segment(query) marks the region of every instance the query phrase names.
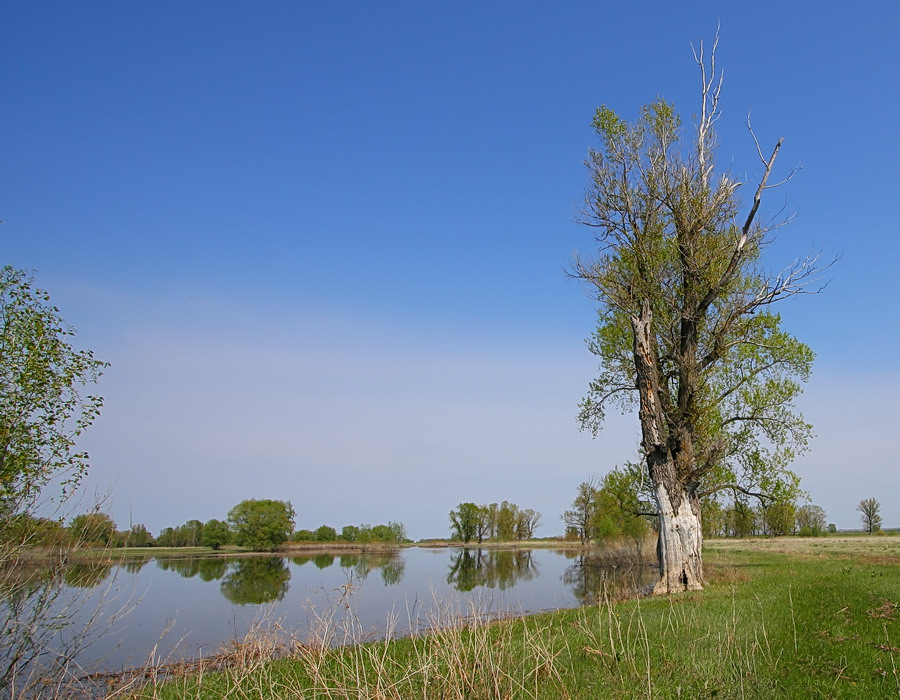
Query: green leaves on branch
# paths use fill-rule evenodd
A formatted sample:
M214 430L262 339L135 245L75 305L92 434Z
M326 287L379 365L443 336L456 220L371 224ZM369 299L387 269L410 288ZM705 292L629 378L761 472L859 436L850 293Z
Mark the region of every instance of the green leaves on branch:
M649 483L643 474L641 465L628 463L625 467L612 469L601 480L591 479L580 484L571 509L565 511L562 517L568 538L578 538L582 544L605 540L627 538L640 542L649 535L655 524L654 515L655 509L648 489Z
M71 342L76 332L63 321L58 308L52 305L48 294L34 286L28 273L6 266L0 272L0 507L7 514L29 509L44 487L53 480L61 485L63 499L70 495L85 474L88 466L88 455L76 449L76 440L99 414L103 399L86 390L96 383L107 363L95 359L91 350L77 350Z
M639 407L638 383L657 387L653 401L661 412L650 432L662 439L655 447L677 462L682 486L702 495L730 485L767 489L781 479L791 480L786 466L806 445L812 430L793 405L810 373L814 355L810 348L782 329L780 317L769 305L803 291L812 278L815 260L800 261L773 275L763 269L760 262L768 240L766 234L779 224L757 220L757 201L745 219L739 219L741 184L728 173L715 171L717 91L703 92L704 110L689 142L682 138L682 121L672 105L660 98L641 108L636 120L630 124L605 105L596 110L592 124L599 137L599 146L588 152L589 181L581 221L592 229L598 250L594 259L575 259L572 271L598 302L597 327L587 344L601 368L581 403L578 418L581 428L598 433L610 407L627 413ZM649 321L648 374L640 379L637 374L634 321L639 318ZM775 156L765 165L767 179Z

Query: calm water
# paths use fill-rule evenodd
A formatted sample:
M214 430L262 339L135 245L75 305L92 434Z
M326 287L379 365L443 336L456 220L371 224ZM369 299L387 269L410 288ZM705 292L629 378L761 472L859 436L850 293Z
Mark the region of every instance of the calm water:
M124 606L132 608L79 658L85 670L112 670L145 663L154 648L156 659L170 660L212 653L232 639L239 638L259 619L277 620L304 642L321 616L348 609L340 601L348 602L359 637L380 638L391 628L396 635L432 626L439 606L462 612L521 613L574 607L597 601L603 585L640 586L654 579L656 569L609 568L575 550L517 550L408 548L391 553L357 554L320 554L298 557L169 557L116 565L78 565L66 574L67 585L86 590L90 598L83 610L93 612L103 597L107 614Z

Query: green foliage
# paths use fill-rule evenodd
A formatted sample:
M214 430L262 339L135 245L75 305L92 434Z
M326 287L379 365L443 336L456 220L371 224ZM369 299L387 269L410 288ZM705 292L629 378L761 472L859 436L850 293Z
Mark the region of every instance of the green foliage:
M15 551L20 545L24 547L39 546L47 547L68 545L70 541L69 533L58 520L37 517L24 513L6 516L3 531L3 540L0 544L0 551L7 547L6 553L14 557ZM0 556L0 562L5 558Z
M636 544L639 552L651 529L651 525L648 521L647 513L652 513L654 509L638 500L634 484L622 472L612 471L605 477L599 493L597 515L606 525L603 532L598 531L598 539L609 538L628 538Z
M481 509L474 502L465 502L458 505L457 510L450 512L449 516L451 524L451 530L453 538L467 543L477 536L480 523L482 519Z
M164 528L160 533L157 539L158 546L173 547L201 546L202 542L204 525L200 520L192 519L180 526L174 528L170 527Z
M640 465L628 464L622 468L616 468L607 473L599 482L593 479L580 484L571 509L562 514L568 529L584 543L609 539L630 538L640 547L655 525L653 518L655 508L650 501Z
M188 521L180 528L183 539L183 546L198 546L201 544L203 532L203 523L199 520L193 519Z
M383 524L372 526L371 531L371 538L376 541L383 542L391 542L394 538L394 534L388 526Z
M803 536L818 536L824 533L826 529L826 515L824 509L820 506L813 504L806 504L797 508L796 522L798 533Z
M406 541L408 540L405 526L403 523L394 521L389 521L387 525L389 532L389 541L399 543Z
M236 544L255 551L272 551L288 540L293 531L295 513L290 503L285 501L266 499L261 500L247 499L233 507L228 514L228 521L233 531Z
M94 544L109 545L115 533L116 526L111 517L105 513L94 512L92 513L78 515L72 518L69 526L70 536L77 542L88 544Z
M567 533L571 533L584 544L592 538L595 516L597 493L599 489L597 483L592 479L582 483L578 485L577 493L572 505L572 509L564 511L562 517L567 529Z
M220 547L231 543L232 533L228 523L216 519L212 519L203 525L202 533L200 542L203 546L218 550Z
M723 506L716 494L706 497L701 500L701 507L703 515L702 522L702 530L704 538L723 536L727 534L728 512Z
M157 545L161 547L172 547L176 546L175 542L176 540L174 527L166 527L161 530L156 539Z
M134 524L131 528L127 534L126 532L127 544L131 547L148 547L153 545L153 538L151 534L143 524Z
M347 542L356 542L359 536L360 532L359 528L355 526L351 525L347 525L342 528L341 535L341 539Z
M295 532L292 537L292 540L296 542L309 542L315 540L315 533L308 529L300 529Z
M52 480L62 486L62 499L72 492L87 471L88 454L76 450L76 440L98 415L102 404L102 399L83 390L97 382L106 363L96 360L90 350L76 350L71 343L76 331L65 323L45 291L35 288L27 273L7 266L0 270L0 513L16 514L32 507L42 488Z
M793 501L780 499L765 504L762 509L766 532L769 536L781 536L793 533L796 517L796 507Z
M452 537L467 543L474 540L480 543L487 538L496 541L506 541L530 539L534 536L534 531L540 524L541 514L533 509L521 509L514 503L504 501L500 504L480 505L471 502L461 503L456 511L451 511L450 516Z
M321 542L334 542L337 538L337 534L335 528L327 525L323 525L315 530L315 540Z

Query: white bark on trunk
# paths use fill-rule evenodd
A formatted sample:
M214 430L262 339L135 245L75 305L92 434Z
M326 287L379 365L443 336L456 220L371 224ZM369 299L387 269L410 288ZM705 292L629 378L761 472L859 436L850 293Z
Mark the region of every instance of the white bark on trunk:
M652 312L649 302L643 302L640 315L631 318L634 335L634 356L637 379L636 386L640 393L639 415L642 431L642 445L646 455L648 474L653 484L658 508L659 528L658 550L660 571L660 580L654 588L653 594L665 594L688 590L701 590L703 586L702 563L702 537L699 502L685 482L684 469L679 470L670 440L671 427L668 423L659 396L664 387L660 378L652 328ZM680 459L690 463L692 453L689 436L677 443Z
M673 506L673 501L664 484L655 484L655 491L659 512L659 539L658 550L660 570L660 578L653 590L654 596L689 590L701 590L703 586L702 561L702 532L699 508L692 504L692 499L685 494L675 500L678 507Z

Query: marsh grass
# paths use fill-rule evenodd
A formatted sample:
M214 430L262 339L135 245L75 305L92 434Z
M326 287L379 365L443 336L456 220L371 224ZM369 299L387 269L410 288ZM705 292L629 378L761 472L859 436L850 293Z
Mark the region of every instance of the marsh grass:
M498 621L465 599L430 604L430 633L373 643L361 643L365 636L354 615L352 590L343 591L335 607L318 615L319 632L309 640L296 640L275 622L242 640L229 665L195 669L183 676L146 686L139 694L144 698L212 698L421 699L720 698L900 698L900 564L864 541L859 556L851 557L839 543L834 553L811 547L786 554L745 542L740 546L710 544L705 553L709 584L704 591L662 598L616 600L612 592L601 594L595 604L578 609Z

